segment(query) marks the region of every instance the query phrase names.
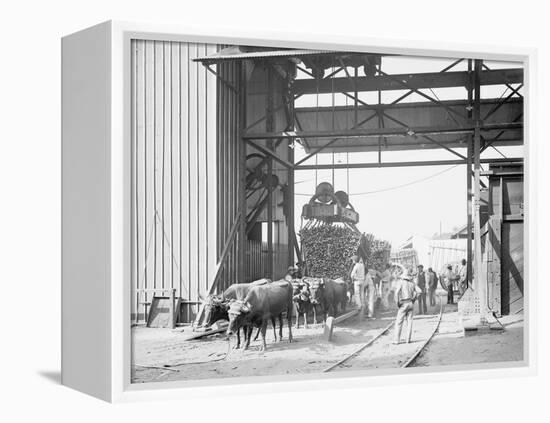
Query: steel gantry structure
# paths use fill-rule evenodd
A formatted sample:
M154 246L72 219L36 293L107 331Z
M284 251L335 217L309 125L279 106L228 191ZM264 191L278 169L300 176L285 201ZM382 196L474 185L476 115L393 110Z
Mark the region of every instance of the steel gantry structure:
M252 258L247 239L256 222L266 222L267 244L265 276L274 277L281 270L274 266L273 223L280 207L286 223L287 265L293 262L300 253L294 230L294 173L303 170L350 168L368 168L447 165L466 165L467 203L468 261L475 264L476 273L480 273L481 253L479 206L482 181L482 164L523 162L523 157L503 157L496 159L482 156L485 151L503 146L518 146L523 144L523 70L521 66L492 69L480 59L458 58L437 72L391 74L384 70L385 55L351 52L230 47L214 54L196 59L219 78L219 83L238 97L237 110L230 117L236 120L239 143L239 159L232 164L239 167L240 182L237 193L239 200L238 218L222 251L226 251L230 242L237 242L239 275L243 280L252 278L246 271L246 261ZM316 155L329 152L377 152L377 161L342 164L316 164L312 160ZM413 161L383 161L385 151L434 150L447 151L449 159ZM453 99L440 100L434 89L465 89ZM506 91L499 97L482 95L482 89L489 86L501 86ZM294 149L297 142L304 148L305 156L295 161ZM328 106L319 106L319 96L330 96L333 102ZM250 180L261 174L261 189L251 187ZM311 101L308 106L298 107L297 103L309 97ZM277 185L281 188L281 202L276 201ZM345 104L336 105L335 96L345 100ZM403 101L413 95L422 101ZM226 259L222 254L219 258L221 270ZM377 101L366 101L368 95L375 96ZM392 94L395 98L390 101L381 101ZM484 290L483 283L477 289Z

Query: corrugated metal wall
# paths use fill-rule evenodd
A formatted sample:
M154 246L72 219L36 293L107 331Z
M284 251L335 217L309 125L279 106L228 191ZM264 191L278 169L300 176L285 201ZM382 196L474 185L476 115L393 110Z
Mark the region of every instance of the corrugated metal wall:
M206 292L217 262L217 229L220 224L216 215L218 197L216 193L218 180L216 151L219 128L217 121L217 78L191 59L217 51L216 45L155 41L132 40L132 145L133 237L132 318L142 321L144 317L144 303L151 301L152 292L140 293L140 289L176 287L176 295L189 302L182 307L182 317L186 320L192 319L199 296Z
M217 252L217 261L221 259L222 252L229 239L230 233L239 212L239 192L240 188L239 167L240 157L239 145L240 141L239 126L240 119L239 112L239 96L236 91L240 86L240 62L230 62L217 65L217 70L219 77L217 87L218 92L217 149L218 153L217 160L218 177L217 182L218 219ZM239 280L238 250L239 236L238 232L231 242L229 252L224 261L221 276L217 285L217 292L221 292L231 284L244 281Z
M133 40L132 45L132 173L133 231L132 320L142 322L153 295L152 289L176 288L176 296L183 299L180 318L187 322L192 321L199 309L200 300L208 294L225 246L229 247L218 276L215 292L220 292L233 283L249 281L267 276L267 243L250 240L240 243L239 231L233 231L239 212L239 193L241 189L239 166L241 144L239 129L242 120L240 114L241 62L228 62L214 66L220 78L192 59L214 53L219 48L214 45L144 40ZM277 229L273 247L273 262L274 278L282 277L289 263L288 228L281 203L283 199L282 188L278 187L273 196L272 213ZM247 82L246 122L250 124L267 113L267 74L264 66L257 66ZM284 80L275 74L273 96L275 109L283 103ZM274 163L273 172L282 184L288 183L288 171ZM274 129L282 130L287 123L283 112L279 109L274 115ZM274 149L284 159L290 159L288 145L284 143ZM248 214L258 199L253 195L247 199L248 206L244 213ZM245 246L243 269L239 268L239 245ZM265 209L257 221L267 221ZM267 130L264 122L255 130ZM247 147L247 154L255 151Z

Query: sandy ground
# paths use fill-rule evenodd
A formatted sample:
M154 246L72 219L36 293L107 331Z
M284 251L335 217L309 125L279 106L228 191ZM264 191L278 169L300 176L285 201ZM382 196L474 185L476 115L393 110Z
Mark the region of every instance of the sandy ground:
M491 330L465 336L458 325L458 312L444 313L437 336L433 338L425 350L415 363L415 366L435 366L506 362L523 360L523 314L504 316L498 320L504 325L504 330Z
M284 341L274 342L272 329L268 327L266 352L259 352L260 340L251 343L250 349L246 351L233 349L235 341L227 342L223 333L194 341L183 340L192 333L189 328L172 330L137 327L132 328L134 364L132 371L132 381L136 383L162 381L205 379L224 377L318 373L352 353L375 336L394 319L395 310L379 314L377 319L363 319L355 317L343 322L335 328L333 342L324 341L322 325L310 325L308 329L293 329L294 342L288 343L286 326L283 332ZM465 337L459 327L456 306L446 306L439 333L432 341L429 348L420 356L415 365L422 366L518 360L522 359L523 326L521 316L515 316L505 319L506 331ZM392 345L393 329L356 357L334 370L342 372L360 369L389 368L398 368L417 350L433 330L439 314L439 305L429 308L427 315L415 315L412 344ZM148 368L142 366L155 366L161 368ZM163 368L167 364L171 368Z

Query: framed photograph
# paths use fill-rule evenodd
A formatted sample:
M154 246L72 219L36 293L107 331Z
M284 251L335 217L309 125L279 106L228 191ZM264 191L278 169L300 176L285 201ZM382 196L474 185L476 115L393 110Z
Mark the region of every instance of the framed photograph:
M405 40L337 40L328 36L228 34L207 30L114 22L107 22L62 38L63 252L62 380L65 385L109 401L200 395L211 393L315 389L371 383L400 383L418 380L526 374L534 369L531 327L536 279L529 249L533 242L534 206L531 157L536 146L529 133L534 53L528 50L429 43L421 47Z

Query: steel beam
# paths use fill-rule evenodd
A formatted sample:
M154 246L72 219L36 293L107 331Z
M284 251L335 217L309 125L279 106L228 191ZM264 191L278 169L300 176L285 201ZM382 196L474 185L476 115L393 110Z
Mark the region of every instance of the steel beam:
M467 141L467 166L466 170L467 186L467 225L466 229L467 241L467 277L468 285L471 286L472 282L472 226L473 222L472 213L472 174L473 140L470 134ZM473 100L473 89L474 85L472 69L472 59L468 59L468 72L470 76L467 87L468 99L468 104L471 105ZM468 108L468 116L469 122L472 122L472 108Z
M297 162L295 166L300 164L306 161L328 147L333 144L339 140L339 138L334 138L322 146L317 148L311 153ZM352 128L352 129L357 128L366 123L378 115L377 114L376 112L372 114L369 117L364 119Z
M427 135L450 134L466 134L474 132L476 126L471 123L457 126L440 126L418 127L390 128L365 128L349 129L329 131L302 131L298 132L292 131L280 132L276 133L272 132L246 134L243 138L248 141L253 140L269 140L283 138L291 139L304 138L350 138L359 137L363 138L385 136L404 136ZM479 126L479 131L523 129L523 123L519 122L503 122L501 123L488 123ZM373 117L377 116L376 112Z
M504 99L500 102L495 105L483 118L483 120L486 120L493 114L501 107L509 101L515 94L520 95L519 91L523 86L523 84L520 84L517 88L513 89L512 90L510 94Z
M444 149L457 156L463 159L466 158L463 156L459 153L451 149L450 147L446 146L442 143L441 143L426 135L422 135L421 137L426 140L434 144L438 145ZM404 123L395 118L390 116L385 113L383 113L387 118L399 124L404 127L408 126Z
M387 162L377 163L379 162L367 163L331 164L305 165L300 165L295 167L295 171L304 170L349 169L376 168L410 167L419 166L430 166L453 165L467 165L467 159L455 159L453 160L439 160L421 161ZM480 159L480 163L489 164L500 163L498 164L509 163L522 163L524 158L507 158L505 159Z
M446 109L449 115L458 126L459 122L450 114L452 113L463 119L466 117L456 110L451 108L447 106L442 102L438 99L436 99L424 93L404 80L402 81L396 78L392 75L387 74L381 71L379 71L382 76L388 77L400 84L403 88L408 89L423 97L432 102ZM429 86L430 90L433 88Z
M295 209L294 205L295 195L295 187L294 168L289 168L287 174L287 192L286 199L284 198L288 203L282 206L287 208L287 237L288 259L288 266L293 265L295 256L294 251L294 246L296 242L295 225ZM285 105L287 124L287 128L295 128L294 97L292 86L293 82L291 78L287 78L287 91ZM290 148L293 140L288 140L287 159L290 163L294 163L294 157L295 153L294 148Z
M428 88L466 87L469 77L468 72L461 71L459 72L443 72L408 74L382 75L374 77L355 77L354 87L360 92L402 90L405 83L409 88L419 89ZM340 77L320 80L310 79L299 79L294 82L294 89L296 94L315 94L350 91L350 80L346 77ZM480 85L494 85L523 83L523 69L519 68L507 69L487 70L480 73Z
M246 143L255 149L265 154L281 164L288 168L293 168L294 166L293 164L282 158L277 156L275 152L267 148L262 146L255 143L251 140L243 137L244 142Z
M239 142L238 150L239 158L238 162L239 170L239 183L238 198L240 214L240 221L238 237L238 273L240 280L244 282L248 276L246 270L246 255L247 251L246 220L247 201L246 192L246 143L242 138L245 132L246 122L246 98L247 94L246 85L246 73L242 61L238 68L239 75L238 106L237 114L239 127L238 132L242 142Z

